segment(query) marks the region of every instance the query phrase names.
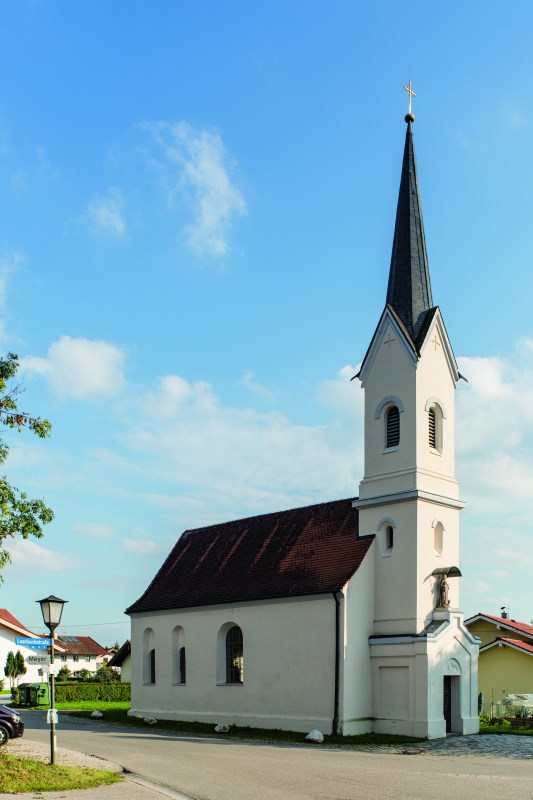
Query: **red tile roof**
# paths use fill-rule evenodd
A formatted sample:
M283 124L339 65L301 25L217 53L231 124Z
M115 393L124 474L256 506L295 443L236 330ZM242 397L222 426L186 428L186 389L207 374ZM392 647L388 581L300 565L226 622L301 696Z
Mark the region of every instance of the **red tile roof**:
M27 629L26 626L17 619L6 609L0 607L0 623L4 621L11 625L15 626L23 630L28 632L32 636L36 636L32 632Z
M530 654L533 654L533 644L531 644L522 640L513 639L505 637L502 637L501 641L505 642L505 643L516 647Z
M338 591L359 567L374 537L359 538L357 510L353 508L351 498L223 523L184 532L143 596L126 610L131 613L261 599L289 597Z
M498 625L523 634L533 639L533 625L520 622L507 618L499 617L483 613L479 613L466 620L465 624L467 625L479 619L486 619Z
M533 644L531 644L522 640L505 637L501 637L480 648L480 654L490 649L500 646L502 643L520 650L530 655L533 655Z
M90 637L86 636L79 636L72 634L66 634L57 636L58 642L66 655L93 655L98 656L107 654L106 648L103 647ZM74 638L77 641L67 641Z

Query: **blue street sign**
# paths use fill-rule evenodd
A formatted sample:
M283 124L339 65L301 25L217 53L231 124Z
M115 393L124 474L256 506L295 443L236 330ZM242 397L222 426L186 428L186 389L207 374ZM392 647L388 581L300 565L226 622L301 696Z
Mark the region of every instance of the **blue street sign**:
M16 637L15 642L18 645L22 645L29 648L34 649L40 649L45 648L51 645L51 638L32 638Z

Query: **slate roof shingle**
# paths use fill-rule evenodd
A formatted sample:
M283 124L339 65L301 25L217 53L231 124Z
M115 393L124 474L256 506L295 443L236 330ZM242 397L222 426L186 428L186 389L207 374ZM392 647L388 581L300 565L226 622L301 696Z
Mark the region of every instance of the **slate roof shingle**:
M357 510L352 507L352 499L344 499L222 523L184 532L143 595L126 610L127 614L224 603L298 596L338 591L356 571L373 541L373 537L359 538Z

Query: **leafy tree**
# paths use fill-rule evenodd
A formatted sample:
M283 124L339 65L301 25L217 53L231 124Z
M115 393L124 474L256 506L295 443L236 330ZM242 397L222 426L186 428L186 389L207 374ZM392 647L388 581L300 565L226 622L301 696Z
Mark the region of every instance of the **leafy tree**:
M15 679L17 683L19 678L26 674L27 670L25 659L20 650L15 654Z
M5 476L0 476L0 570L11 561L10 556L5 546L7 537L13 538L19 533L25 540L31 536L39 538L43 535L42 526L52 521L54 512L40 499L30 499L26 494L10 484ZM51 424L47 421L20 411L18 407L18 400L23 390L20 384L12 384L19 367L19 357L9 352L5 358L0 358L0 422L8 428L20 431L25 428L41 438L49 437L51 432ZM9 445L0 437L0 464L4 464L9 452ZM0 583L3 580L0 574Z
M86 668L82 668L78 673L78 677L84 682L89 680L91 676L91 672L87 669Z
M4 669L4 673L10 680L10 687L13 689L19 678L24 675L27 671L25 660L20 650L15 654L12 650L7 654L6 663Z
M62 666L58 672L57 676L57 680L60 681L66 681L70 678L71 674L71 670L66 666Z
M113 682L121 679L116 673L115 673L113 669L107 666L107 664L104 664L96 671L94 679L96 682L103 683Z
M7 655L6 662L4 669L5 676L10 679L10 687L13 688L14 684L15 657L14 651L9 651Z

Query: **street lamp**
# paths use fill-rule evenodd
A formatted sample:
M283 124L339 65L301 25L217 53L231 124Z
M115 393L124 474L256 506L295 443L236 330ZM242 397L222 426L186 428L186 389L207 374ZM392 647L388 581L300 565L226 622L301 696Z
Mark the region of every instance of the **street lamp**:
M41 607L44 623L49 629L51 634L50 661L49 685L50 691L50 739L51 755L50 762L53 766L56 761L56 736L55 725L56 721L55 700L55 681L54 650L55 630L60 624L63 608L67 601L61 599L51 594L50 596L38 601Z

